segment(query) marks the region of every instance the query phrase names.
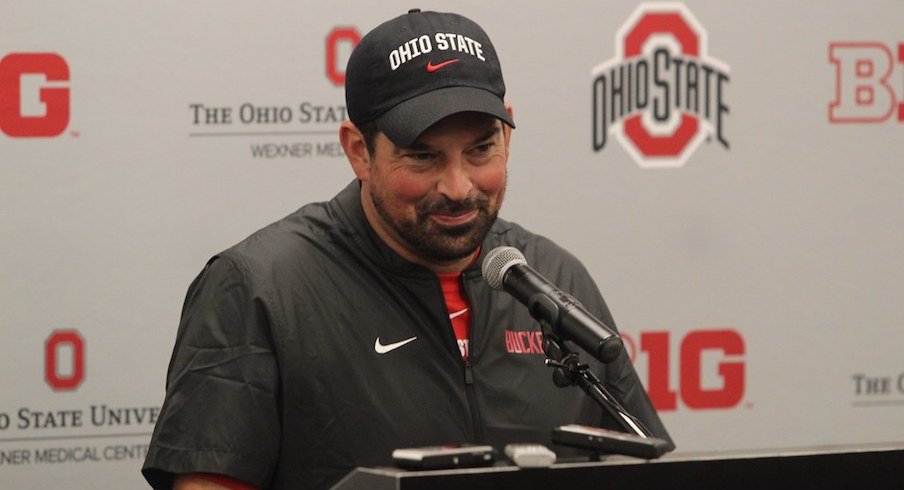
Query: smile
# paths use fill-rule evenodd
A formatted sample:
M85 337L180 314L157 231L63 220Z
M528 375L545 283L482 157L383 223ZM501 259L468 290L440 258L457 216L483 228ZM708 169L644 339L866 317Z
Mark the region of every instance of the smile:
M473 220L480 210L474 209L461 214L448 214L434 213L429 215L431 219L439 224L446 226L457 226L465 224Z

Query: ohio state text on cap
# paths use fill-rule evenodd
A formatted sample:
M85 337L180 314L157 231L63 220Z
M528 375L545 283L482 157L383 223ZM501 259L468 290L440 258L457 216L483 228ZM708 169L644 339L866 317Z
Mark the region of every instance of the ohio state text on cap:
M476 23L462 16L450 13L424 12L416 9L382 24L364 36L350 56L346 71L346 104L350 120L358 126L372 121L398 147L409 147L423 131L447 116L462 112L472 111L490 114L511 126L515 126L504 106L505 87L500 64L496 52L487 35Z

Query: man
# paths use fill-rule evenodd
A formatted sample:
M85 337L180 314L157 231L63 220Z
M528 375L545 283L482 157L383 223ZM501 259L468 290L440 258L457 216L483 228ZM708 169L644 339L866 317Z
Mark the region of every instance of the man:
M614 323L595 285L579 262L552 242L496 217L503 200L513 121L496 52L481 28L462 16L414 10L373 29L356 47L347 66L346 98L350 120L340 126L340 140L357 179L329 202L308 205L213 258L189 289L167 380L167 393L143 471L154 487L199 488L325 488L357 466L389 465L394 448L461 443L485 443L499 447L512 442L548 442L551 428L567 423L611 424L601 409L577 388L556 389L539 347L540 327L510 295L490 290L481 277L480 264L489 250L502 245L518 247L536 269L573 295L609 326ZM607 366L591 363L614 395L656 435L669 439L625 354Z

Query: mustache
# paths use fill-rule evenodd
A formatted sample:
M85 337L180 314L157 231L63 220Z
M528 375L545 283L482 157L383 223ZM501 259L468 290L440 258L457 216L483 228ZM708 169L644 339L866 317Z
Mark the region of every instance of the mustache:
M458 214L475 210L482 210L487 211L489 203L487 196L469 196L461 201L455 201L443 196L438 199L430 201L422 201L417 206L417 211L419 215L434 214L434 213L443 214Z

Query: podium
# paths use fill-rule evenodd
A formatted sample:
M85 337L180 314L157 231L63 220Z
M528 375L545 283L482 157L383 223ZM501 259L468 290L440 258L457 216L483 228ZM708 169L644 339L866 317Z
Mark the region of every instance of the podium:
M904 442L892 444L861 446L838 446L756 452L670 454L656 460L645 460L621 456L604 456L597 462L564 462L542 469L522 469L512 466L497 466L448 470L410 471L393 468L356 468L335 486L333 490L389 490L556 489L721 489L897 489L904 488Z

